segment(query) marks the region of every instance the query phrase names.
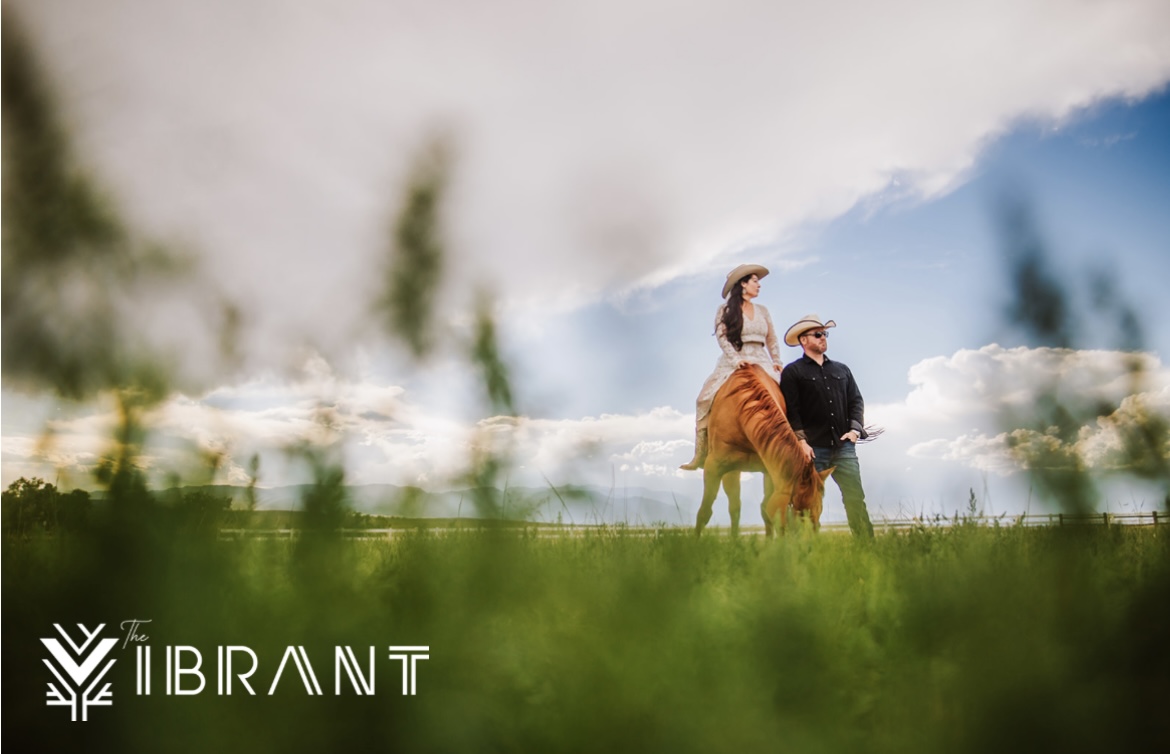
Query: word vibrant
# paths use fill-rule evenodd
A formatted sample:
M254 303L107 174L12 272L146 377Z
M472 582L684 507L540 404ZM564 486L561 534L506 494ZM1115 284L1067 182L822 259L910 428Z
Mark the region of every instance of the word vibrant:
M44 661L54 679L48 682L47 705L71 707L72 721L87 721L90 706L110 706L113 702L112 682L106 678L116 659L109 655L120 644L122 649L134 648L135 658L136 693L141 696L152 695L155 674L152 669L156 659L146 631L151 620L132 619L121 622L122 640L101 637L105 623L92 630L78 623L76 636L59 624L53 624L58 636L39 640L49 652ZM204 669L204 655L197 647L186 645L162 646L163 692L168 696L191 696L203 693L209 684L209 675L213 675L218 696L229 696L241 689L249 695L257 695L255 676L261 665L258 653L245 645L222 645L215 648L214 668ZM369 646L367 662L363 664L351 646L334 646L333 651L333 693L340 696L344 685L358 695L375 695L378 648ZM325 695L317 671L303 645L285 647L267 690L269 696L275 694L283 678L297 676L309 696ZM394 670L399 671L401 695L414 697L418 691L418 662L430 659L430 647L421 645L390 645L384 657L395 664Z

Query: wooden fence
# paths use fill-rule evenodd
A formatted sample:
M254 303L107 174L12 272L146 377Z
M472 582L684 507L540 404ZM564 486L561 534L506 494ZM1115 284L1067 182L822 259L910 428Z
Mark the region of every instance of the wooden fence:
M965 517L957 516L948 518L943 516L897 519L878 519L873 521L875 531L894 531L920 528L929 529L968 525L988 527L1101 526L1123 525L1128 526L1156 526L1170 523L1170 514L1163 512L1074 514L1062 513ZM529 535L546 536L583 535L591 533L619 533L644 536L656 535L668 532L685 532L690 530L690 526L638 526L622 524L562 526L533 524L528 526L518 523L511 531L526 531ZM268 529L220 529L219 537L226 540L245 538L296 539L301 530L292 528ZM411 528L379 528L375 529L340 529L341 537L353 539L388 539L415 531ZM849 530L847 522L835 521L822 523L822 530L845 532ZM435 527L430 532L482 531L474 527L447 528ZM745 526L740 528L744 534L763 533L763 526ZM729 528L712 526L707 529L712 534L728 534Z

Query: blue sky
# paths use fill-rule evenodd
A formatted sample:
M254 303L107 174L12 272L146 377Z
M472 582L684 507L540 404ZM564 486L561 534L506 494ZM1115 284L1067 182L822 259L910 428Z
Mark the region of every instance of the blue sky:
M764 280L762 298L781 329L810 311L839 321L831 336L830 355L851 364L870 405L904 403L910 390L909 369L922 361L996 343L1006 346L1029 345L1007 316L1009 271L997 225L1000 202L1011 196L1026 199L1055 269L1069 285L1070 294L1085 303L1088 274L1104 268L1116 275L1120 289L1140 314L1148 351L1164 362L1170 346L1163 281L1170 279L1170 218L1161 208L1170 205L1170 97L1163 91L1139 101L1114 100L1095 106L1057 126L1024 122L988 146L961 185L938 199L868 202L831 221L802 229L796 242L758 245L733 259L770 263L777 272ZM551 382L564 389L555 408L542 407L548 417L647 412L665 405L687 412L696 387L719 356L710 329L722 277L715 271L617 301L604 302L572 312L550 328L563 343L541 342L536 349L513 343L519 355L562 362L562 367L534 369L547 382L527 386L536 395ZM968 491L1004 487L1003 496L1019 495L1019 487L966 466L946 470L953 482L926 486L901 479L902 469L880 466L866 469L886 505L952 511L965 504ZM1111 333L1094 329L1092 311L1084 311L1081 346L1108 351L1122 346ZM786 362L800 355L796 349L783 349ZM604 390L569 389L580 385L607 386ZM880 445L862 447L862 459ZM597 360L599 352L620 356ZM801 265L785 272L785 262Z
M797 242L757 246L729 256L732 262L760 260L777 270L763 282L762 302L771 308L778 327L812 311L838 320L831 349L866 377L867 395L875 402L893 401L905 397L907 369L921 359L996 342L1021 345L1006 319L1008 269L997 229L998 201L1015 194L1027 200L1056 265L1072 286L1083 286L1085 275L1104 266L1113 271L1144 317L1153 352L1167 354L1166 309L1160 289L1170 274L1170 217L1162 210L1170 199L1170 96L1163 91L1139 102L1113 101L1095 106L1058 128L1025 122L987 147L964 184L939 199L866 203L829 222L802 229ZM682 375L706 375L718 355L710 330L722 281L721 269L625 297L600 302L556 318L555 337L567 345L543 342L535 350L514 342L515 353L545 361L550 347L561 367L545 366L541 375L556 374L556 382L616 385L618 390L573 392L559 397L564 415L643 411L664 404L684 408L692 391ZM1098 338L1084 345L1106 348L1117 345ZM607 351L622 354L620 359L596 358ZM804 263L796 270L784 271L784 263ZM787 348L784 359L789 360L800 352ZM528 391L540 395L541 385L531 385Z
M263 39L241 31L260 5L127 1L99 16L85 16L64 0L13 4L47 63L81 153L139 232L196 253L201 269L188 300L128 302L127 332L174 358L176 393L152 417L157 430L143 460L155 472L190 469L192 447L225 454L219 480L240 483L251 452L264 455L261 484L273 486L304 479L281 449L300 438L336 444L352 482L451 486L478 444L512 449L514 483L571 482L664 490L697 504L700 475L675 471L691 454L694 396L719 354L710 331L724 274L741 261L769 265L761 296L780 329L809 311L837 320L829 355L850 364L885 437L861 450L871 508L946 512L965 507L969 489L984 490L1006 509L1019 503L1025 476L1005 461L1001 410L1028 398L993 383L1003 374L1039 390L1046 375L1074 365L1093 375L1082 392L1115 390L1118 340L1086 314L1084 352L1059 357L1031 348L1004 317L1009 291L995 212L1005 196L1025 199L1057 270L1082 294L1089 271L1107 268L1142 318L1154 406L1170 407L1168 304L1170 219L1170 54L1164 49L1170 14L1163 3L1138 0L1098 7L1052 0L987 4L950 11L911 1L884 6L841 0L811 10L732 4L590 3L562 17L523 0L508 18L470 6L348 3L349 13L272 16ZM435 130L449 134L457 155L446 213L449 256L442 278L437 355L421 367L381 334L370 316L394 196L419 148ZM85 486L111 427L109 399L67 405L6 379L3 394L3 482L34 473ZM491 291L522 417L493 420L463 354L471 303L480 289ZM228 367L215 358L216 323L200 313L201 302L221 299L240 305L244 362ZM1086 433L1084 448L1108 466L1111 437L1100 427ZM314 427L313 411L325 404L340 418L332 435ZM147 65L164 48L176 66ZM53 442L39 439L51 419ZM844 516L832 499L826 516Z

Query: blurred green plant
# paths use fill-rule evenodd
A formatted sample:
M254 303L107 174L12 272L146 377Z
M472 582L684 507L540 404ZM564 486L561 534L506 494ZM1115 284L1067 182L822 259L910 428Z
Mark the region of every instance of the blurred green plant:
M1170 511L1170 416L1150 402L1149 360L1143 357L1142 327L1136 312L1120 292L1113 272L1103 270L1088 274L1088 301L1080 300L1073 285L1056 273L1048 246L1038 230L1031 205L1019 196L1004 197L999 209L999 231L1007 267L1010 299L1004 313L1009 330L1031 347L1051 348L1067 359L1083 346L1087 333L1103 332L1128 378L1122 395L1082 394L1076 388L1082 375L1056 369L1038 391L1036 400L1027 407L1006 412L1002 419L1011 452L1028 471L1040 494L1057 502L1067 513L1086 514L1097 510L1101 502L1099 480L1109 474L1127 474L1153 483L1163 490L1163 505ZM1119 446L1107 467L1089 460L1083 437L1094 429L1114 432ZM1000 387L1005 393L1019 386L1004 384ZM1077 316L1086 313L1088 322Z
M3 172L2 340L4 380L54 391L67 398L88 398L103 390L133 388L158 399L166 392L170 379L169 368L128 328L125 304L148 286L160 286L188 268L186 263L160 245L135 238L121 218L115 202L77 158L54 102L47 78L36 58L19 18L8 11L2 28Z
M490 297L481 292L477 300L474 330L470 355L472 363L478 367L486 393L486 404L494 414L512 416L517 414L508 367L502 355L496 332L496 325L492 314Z
M514 436L519 423L507 364L501 352L491 308L491 299L482 292L478 295L468 357L479 373L484 390L482 401L487 418L479 422L472 439L469 468L456 480L469 486L477 516L488 519L512 518L522 520L530 517L539 504L509 496L506 481L508 472L513 464Z
M408 178L402 203L394 221L386 270L384 292L377 302L389 332L402 338L416 359L428 356L434 346L436 297L440 287L444 266L445 246L442 217L443 199L447 185L450 159L449 148L444 140L436 138L418 157Z

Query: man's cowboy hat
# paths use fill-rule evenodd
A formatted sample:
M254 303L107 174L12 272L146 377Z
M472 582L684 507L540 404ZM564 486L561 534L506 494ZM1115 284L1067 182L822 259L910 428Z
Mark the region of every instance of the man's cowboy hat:
M728 275L722 293L723 298L726 299L734 286L738 281L744 277L755 274L758 279L762 279L769 274L769 270L765 267L755 264L741 264L733 269Z
M806 331L813 329L826 329L835 327L836 323L832 320L822 323L818 315L814 314L807 314L789 328L784 337L784 342L790 346L797 346L799 341L799 336Z

